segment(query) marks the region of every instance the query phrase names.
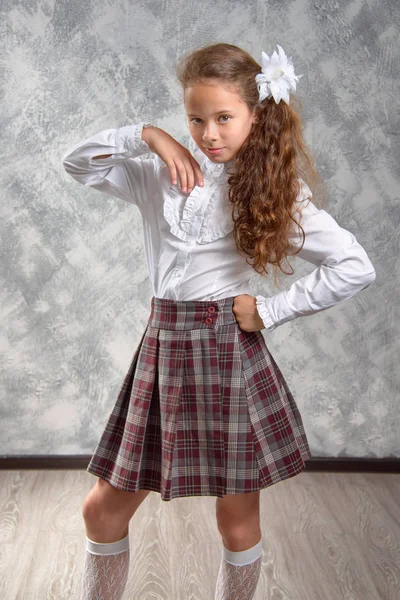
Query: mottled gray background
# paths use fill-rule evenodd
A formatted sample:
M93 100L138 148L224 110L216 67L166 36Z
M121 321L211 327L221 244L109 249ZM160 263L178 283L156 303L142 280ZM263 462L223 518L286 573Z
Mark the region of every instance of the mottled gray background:
M398 1L333 1L191 0L158 1L90 0L2 0L0 12L1 66L1 209L0 453L5 454L83 454L93 452L148 319L151 293L144 257L140 214L136 207L75 183L64 171L60 160L70 146L98 131L148 119L182 140L187 134L179 85L175 78L174 63L183 52L206 42L224 41L244 47L260 62L262 49L270 55L278 42L293 59L296 74L304 73L297 90L304 107L304 132L329 191L327 210L364 245L377 271L376 283L347 302L313 316L293 321L264 336L297 399L314 456L400 457L399 360L399 104L395 83L400 77ZM275 293L272 282L257 276L253 283L254 295ZM284 288L314 267L294 258L295 275L284 279Z

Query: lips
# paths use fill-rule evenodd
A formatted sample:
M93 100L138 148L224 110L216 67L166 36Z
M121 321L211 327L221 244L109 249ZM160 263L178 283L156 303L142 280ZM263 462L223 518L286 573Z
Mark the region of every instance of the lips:
M206 148L206 151L210 153L211 154L218 154L223 151L224 148L223 147L221 148Z

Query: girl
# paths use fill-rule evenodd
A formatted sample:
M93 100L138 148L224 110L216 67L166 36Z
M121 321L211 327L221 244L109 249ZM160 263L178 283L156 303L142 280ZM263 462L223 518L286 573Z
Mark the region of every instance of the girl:
M114 407L87 470L99 478L85 500L82 513L86 524L86 550L82 598L121 599L129 573L129 521L150 491L157 491L165 502L177 497L205 495L216 497L216 517L223 544L214 600L253 599L260 573L262 550L259 510L259 491L302 472L311 454L299 411L285 380L265 343L261 329L271 331L287 321L321 311L350 298L373 282L376 273L366 253L352 233L340 227L330 215L310 201L312 190L299 175L302 169L312 179L317 173L302 137L301 119L288 100L299 79L280 45L278 54L262 55L262 67L246 52L231 44L214 44L190 53L177 66L191 138L189 150L159 128L143 122L103 131L75 145L62 160L66 171L78 182L136 205L142 217L147 264L153 288L149 318ZM281 262L292 253L315 265L314 271L294 282L290 289L268 297L249 295L249 282L255 272L268 274L267 263L284 272Z

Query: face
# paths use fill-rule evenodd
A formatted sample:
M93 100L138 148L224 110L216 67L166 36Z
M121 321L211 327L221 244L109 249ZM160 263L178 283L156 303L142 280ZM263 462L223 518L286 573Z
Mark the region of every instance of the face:
M234 158L248 136L255 118L247 105L233 88L228 88L217 81L210 81L199 83L185 89L184 94L184 102L191 136L198 146L210 160L216 163L224 163ZM215 149L213 153L211 149Z

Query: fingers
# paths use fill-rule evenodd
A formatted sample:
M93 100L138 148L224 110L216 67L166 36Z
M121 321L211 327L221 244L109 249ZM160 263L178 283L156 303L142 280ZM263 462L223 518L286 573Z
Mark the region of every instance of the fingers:
M198 185L203 186L204 182L203 175L200 166L194 158L190 156L187 160L177 159L174 160L168 165L170 172L172 184L177 184L177 178L179 177L182 192L186 193L190 193L193 189L197 182Z
M199 163L192 157L191 158L192 166L194 170L194 176L200 186L203 186L204 184L203 174L200 167Z
M195 185L195 171L193 167L192 163L189 159L189 161L187 164L187 174L188 180L187 178L188 184L188 192L192 191Z
M168 163L167 165L169 169L171 178L171 181L173 185L177 184L177 170L175 165L172 161L171 163Z
M146 132L153 130L151 134L146 133L148 145L165 163L169 169L172 184L177 185L179 179L182 191L190 193L194 187L196 180L201 187L204 183L203 176L200 166L188 149L182 145L166 132L161 129L155 127L145 129Z
M177 170L179 174L181 186L181 188L183 192L187 192L187 173L185 165L181 162L177 164L176 163Z

